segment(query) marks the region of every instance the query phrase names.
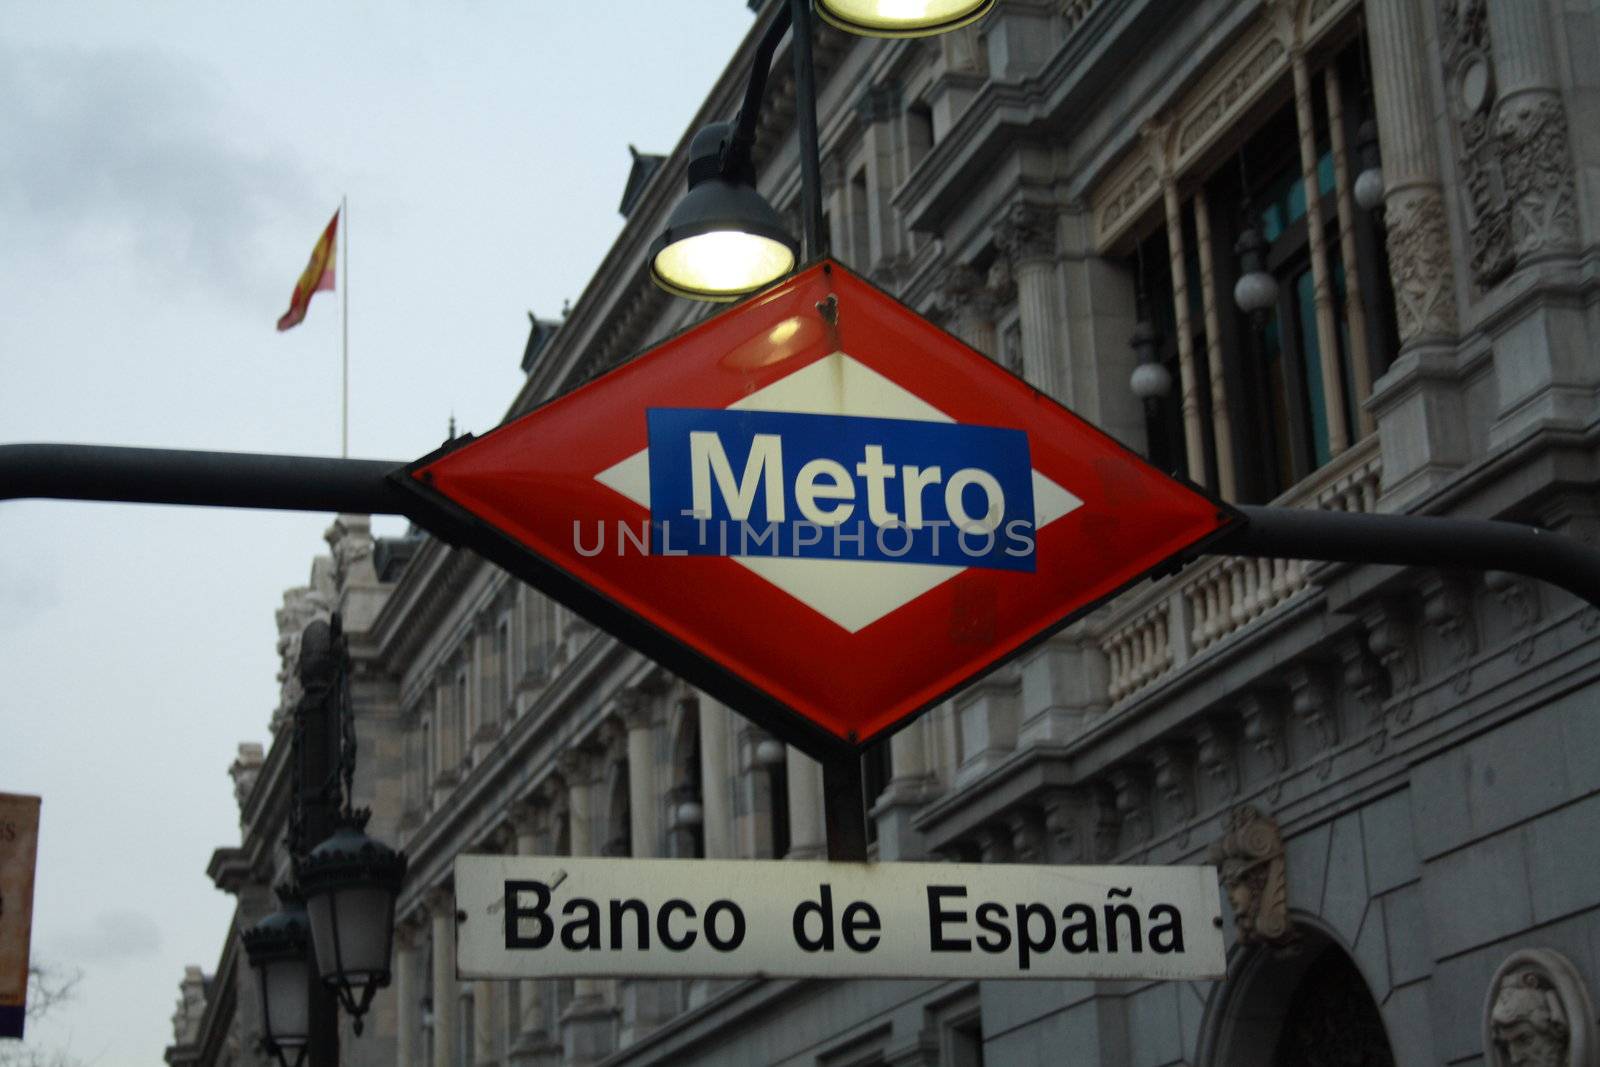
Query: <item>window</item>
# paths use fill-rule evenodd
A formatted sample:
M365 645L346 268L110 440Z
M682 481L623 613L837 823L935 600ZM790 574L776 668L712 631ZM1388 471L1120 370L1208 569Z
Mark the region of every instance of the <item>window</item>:
M511 625L509 615L501 616L496 628L494 642L494 654L497 671L497 687L495 713L504 715L511 704L514 692L514 667L511 654Z
M1148 455L1157 466L1196 477L1239 503L1263 503L1286 492L1371 429L1360 409L1371 382L1388 366L1397 345L1393 295L1378 221L1359 208L1340 215L1356 171L1356 131L1372 109L1359 56L1353 43L1312 74L1315 208L1312 212L1301 156L1301 134L1295 103L1289 100L1250 133L1181 205L1181 234L1164 227L1142 237L1128 266L1139 280L1159 342L1156 355L1175 383L1171 395L1146 403ZM1239 311L1231 295L1242 270L1236 244L1247 227L1265 240L1264 267L1277 281L1277 303L1256 317ZM1177 309L1171 247L1180 239L1187 306ZM1187 376L1194 401L1184 411L1183 382ZM1318 304L1318 278L1326 278L1326 303ZM1205 305L1208 292L1217 314L1208 322ZM1198 439L1205 455L1187 454ZM1188 336L1178 336L1185 317Z

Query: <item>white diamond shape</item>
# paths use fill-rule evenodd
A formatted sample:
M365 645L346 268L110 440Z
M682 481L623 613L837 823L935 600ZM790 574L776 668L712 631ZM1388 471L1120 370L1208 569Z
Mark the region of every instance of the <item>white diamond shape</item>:
M963 566L834 559L751 556L728 557L853 634L967 569ZM729 409L901 419L951 423L955 420L897 384L839 351L728 405ZM632 455L596 475L596 480L645 508L650 508L648 448ZM1032 471L1036 528L1040 529L1081 506L1083 501L1036 470Z

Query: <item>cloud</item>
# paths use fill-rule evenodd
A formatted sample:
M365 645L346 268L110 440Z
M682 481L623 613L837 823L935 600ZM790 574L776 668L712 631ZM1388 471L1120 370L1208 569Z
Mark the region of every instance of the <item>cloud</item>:
M221 95L205 68L148 47L90 51L0 45L0 145L0 223L14 257L23 253L16 242L98 258L132 254L143 269L160 271L166 280L218 286L242 296L264 281L257 274L264 232L275 215L308 199L310 184L295 162L245 138L253 125Z
M160 928L148 914L132 910L106 910L95 915L86 926L70 931L58 941L53 953L55 960L77 966L88 963L125 961L151 957L159 951L162 941Z

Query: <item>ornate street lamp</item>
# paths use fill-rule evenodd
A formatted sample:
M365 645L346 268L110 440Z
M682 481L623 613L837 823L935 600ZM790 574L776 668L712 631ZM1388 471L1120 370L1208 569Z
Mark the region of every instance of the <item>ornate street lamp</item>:
M956 29L980 19L994 6L995 0L816 0L817 14L826 22L842 30L865 36L896 38L928 36Z
M754 188L754 167L748 152L734 144L734 125L720 122L701 129L691 142L686 195L670 213L666 227L650 247L651 278L673 295L708 301L730 301L769 285L794 269L800 244L787 232L776 211Z
M1383 206L1385 189L1380 157L1377 127L1375 120L1369 119L1360 124L1357 135L1357 148L1361 169L1353 183L1353 193L1356 203L1365 210L1373 211Z
M279 888L281 909L241 935L262 998L263 1046L285 1067L297 1067L309 1056L313 1067L338 1063L334 997L351 1014L357 1035L375 991L389 983L395 901L407 867L405 857L363 833L370 812L350 807L357 747L351 706L347 644L337 614L329 621L315 620L302 632L298 672L303 693L294 710L290 763L294 785L286 842L292 863L290 884ZM303 849L306 838L324 838L308 855Z
M701 129L690 142L686 193L649 249L650 274L655 283L673 295L708 301L732 301L762 289L791 272L799 260L802 245L792 237L771 205L756 190L752 150L766 82L777 46L791 28L802 185L801 196L805 255L815 258L824 253L826 243L821 231L820 157L815 115L815 80L811 53L810 0L787 0L757 47L744 100L734 124L717 123ZM922 36L948 31L975 21L991 9L995 0L817 0L818 14L834 26L862 35L886 37Z
M363 833L369 813L362 811L346 817L332 836L313 849L301 866L300 878L321 980L335 989L346 1011L352 1016L355 1034L362 1033L362 1019L378 989L389 985L395 902L406 872L407 858Z
M1171 374L1159 359L1160 335L1152 322L1145 282L1143 242L1137 244L1136 323L1129 342L1138 360L1130 378L1130 388L1144 404L1148 413L1153 413L1159 400L1169 395L1173 385Z
M284 1067L297 1067L304 1062L310 1041L311 967L309 923L305 909L289 892L280 889L280 909L241 934L249 964L255 973L263 1028L262 1045Z
M1235 245L1235 252L1239 256L1241 273L1234 287L1234 298L1237 306L1250 316L1257 329L1263 328L1269 311L1276 305L1279 289L1277 279L1264 269L1263 255L1267 246L1258 230L1251 224L1245 228Z

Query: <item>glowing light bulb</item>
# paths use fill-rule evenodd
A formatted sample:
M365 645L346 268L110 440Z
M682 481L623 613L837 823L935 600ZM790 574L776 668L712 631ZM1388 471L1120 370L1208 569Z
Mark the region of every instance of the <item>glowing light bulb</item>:
M676 288L711 299L731 299L760 288L782 277L793 268L795 259L790 249L776 240L740 231L716 231L688 237L670 244L657 255L655 265L656 273Z

